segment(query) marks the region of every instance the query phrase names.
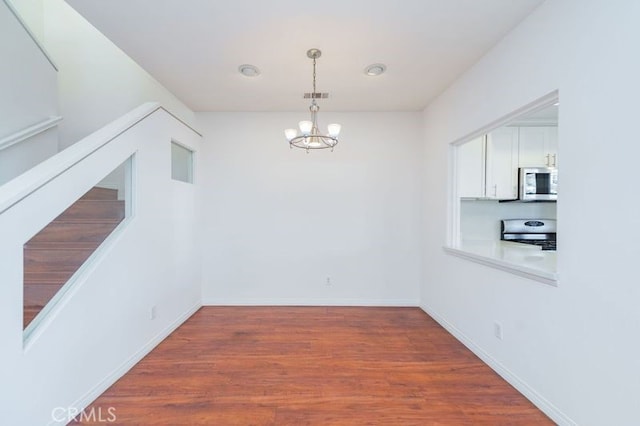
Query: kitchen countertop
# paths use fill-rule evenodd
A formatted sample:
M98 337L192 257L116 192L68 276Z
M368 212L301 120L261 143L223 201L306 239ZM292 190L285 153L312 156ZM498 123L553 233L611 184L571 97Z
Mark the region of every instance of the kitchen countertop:
M538 246L498 240L463 240L459 245L451 247L444 247L445 251L451 254L506 271L552 285L557 286L557 256L556 251L544 251Z

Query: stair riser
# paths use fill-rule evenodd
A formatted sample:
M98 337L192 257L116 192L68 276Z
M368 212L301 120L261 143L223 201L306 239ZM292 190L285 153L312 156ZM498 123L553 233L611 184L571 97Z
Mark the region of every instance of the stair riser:
M124 219L125 214L124 201L89 200L80 200L73 205L55 219L55 222L99 221L118 222Z
M117 226L118 222L100 222L94 223L84 222L53 222L32 238L28 243L30 245L41 243L68 243L72 242L93 243L100 244Z
M40 309L46 305L60 289L65 284L64 283L58 283L36 284L25 285L24 290L24 300L30 304L26 307L32 308L39 307Z
M55 283L62 284L66 283L73 273L68 271L66 272L55 271L35 272L31 271L27 269L24 273L23 280L24 278L24 286L25 285L48 283L54 284Z
M63 250L53 249L46 249L44 250L25 250L24 257L24 263L25 271L34 272L74 272L80 267L93 252L95 250L89 249Z

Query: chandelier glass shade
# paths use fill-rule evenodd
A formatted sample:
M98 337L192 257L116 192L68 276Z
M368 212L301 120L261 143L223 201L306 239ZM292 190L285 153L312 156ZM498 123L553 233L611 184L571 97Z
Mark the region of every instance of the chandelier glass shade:
M312 149L323 149L330 148L333 152L333 149L338 142L338 138L341 128L341 124L329 124L327 130L327 134L320 133L318 126L317 119L318 113L320 108L317 103L316 99L322 97L322 94L316 92L316 59L321 56L321 51L317 49L311 49L307 51L307 56L313 60L313 91L311 94L312 101L309 108L311 115L310 120L300 121L298 125L300 133L295 128L285 129L285 136L289 143L291 148L294 147L304 149L308 152Z

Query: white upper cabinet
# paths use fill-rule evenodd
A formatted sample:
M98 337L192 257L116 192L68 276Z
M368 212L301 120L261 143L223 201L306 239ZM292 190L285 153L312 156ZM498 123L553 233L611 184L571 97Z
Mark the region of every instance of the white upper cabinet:
M542 126L538 127L519 127L519 167L558 167L557 155L558 137L557 126Z
M481 198L485 197L485 137L483 136L465 143L459 147L457 153L457 169L458 177L457 181L459 197L466 198Z
M486 148L486 195L488 198L501 200L512 200L517 198L518 194L517 190L518 168L518 128L512 127L503 127L493 131L487 135Z
M457 157L458 185L458 194L460 198L479 198L501 200L514 200L518 198L518 167L557 167L557 147L558 143L557 132L557 126L507 126L493 130L488 134L466 143L459 147Z
M502 200L517 198L518 145L518 129L506 127L495 130L487 135L475 139L466 143L458 148L457 164L458 176L458 195L462 198L480 198Z

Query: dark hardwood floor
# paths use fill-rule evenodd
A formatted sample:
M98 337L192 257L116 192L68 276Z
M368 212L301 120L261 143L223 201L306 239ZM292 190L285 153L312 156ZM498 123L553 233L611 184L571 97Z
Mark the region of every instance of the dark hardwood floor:
M205 307L200 310L99 398L86 411L114 413L120 425L455 425L553 425L547 417L421 310L416 308L312 307Z

